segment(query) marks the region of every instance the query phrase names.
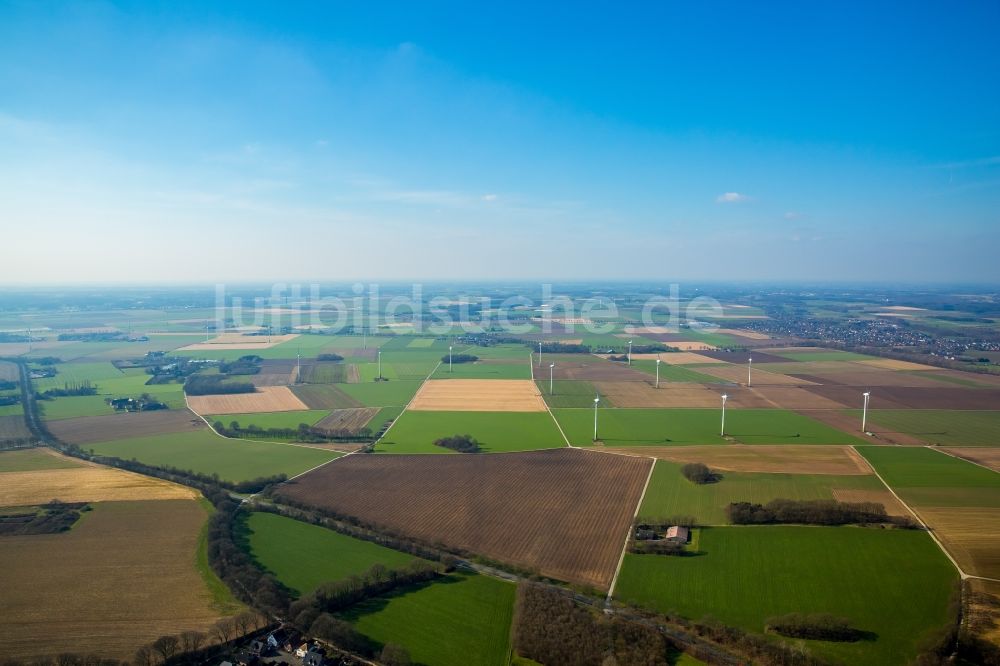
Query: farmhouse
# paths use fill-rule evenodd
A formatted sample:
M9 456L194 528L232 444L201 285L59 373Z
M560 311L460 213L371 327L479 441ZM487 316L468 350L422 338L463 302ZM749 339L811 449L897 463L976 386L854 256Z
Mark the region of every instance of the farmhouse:
M682 526L671 526L665 531L664 540L675 543L686 544L689 539L689 528Z

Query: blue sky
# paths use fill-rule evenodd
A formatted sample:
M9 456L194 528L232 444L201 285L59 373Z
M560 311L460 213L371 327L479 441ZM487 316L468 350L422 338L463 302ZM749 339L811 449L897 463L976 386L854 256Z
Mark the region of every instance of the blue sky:
M523 278L548 279L999 281L995 261L1000 222L1000 3L559 3L295 3L53 3L0 1L0 223L6 248L0 282L429 279Z

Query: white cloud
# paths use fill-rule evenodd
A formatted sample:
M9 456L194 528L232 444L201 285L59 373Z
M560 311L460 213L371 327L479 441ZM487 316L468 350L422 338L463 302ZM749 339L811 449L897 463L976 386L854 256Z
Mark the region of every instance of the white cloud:
M746 201L750 198L746 195L735 192L726 192L726 193L719 195L716 200L717 203L738 203Z
M485 194L480 198L484 201L489 202L496 201L498 197L499 196L493 193L487 193L489 194Z
M796 211L789 211L784 214L784 219L789 220L796 220L805 217L803 213Z

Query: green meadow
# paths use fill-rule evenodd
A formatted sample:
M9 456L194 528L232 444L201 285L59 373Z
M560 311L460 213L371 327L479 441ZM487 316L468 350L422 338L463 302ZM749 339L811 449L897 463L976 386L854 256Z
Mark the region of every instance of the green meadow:
M907 502L918 506L941 507L1000 507L1000 474L971 463L928 448L920 447L895 447L865 446L856 448L872 465L889 485Z
M217 474L225 481L236 482L278 474L295 475L338 457L340 453L314 448L278 443L231 439L221 437L206 429L196 431L117 440L84 446L97 454L137 460L151 465L168 466L210 475Z
M220 420L227 428L234 421L238 422L242 428L252 425L265 429L275 428L280 429L297 429L300 424L313 425L329 414L329 410L299 410L301 411L268 412L241 414L206 415L205 418L212 423Z
M778 409L729 409L726 413L726 438L720 437L721 411L714 409L646 409L598 408L598 439L611 446L715 444L723 444L735 442L750 444L847 444L859 442L855 438L831 427L791 411ZM553 413L573 445L590 445L593 437L594 409L554 409Z
M594 398L597 394L596 389L592 383L579 380L556 380L551 383L551 392L549 379L536 379L536 384L545 401L550 408L592 407Z
M254 512L246 519L247 542L254 559L298 595L310 592L323 583L339 580L363 573L376 563L391 569L405 567L416 557L324 528L270 513Z
M788 613L829 613L849 619L853 627L872 633L872 639L851 643L804 641L811 651L824 657L851 664L907 664L916 654L922 637L948 621L947 604L958 574L926 533L919 531L839 527L756 526L703 528L700 532L697 555L685 557L626 554L614 596L620 600L695 619L711 616L723 623L762 633L767 618Z
M50 454L47 449L34 448L0 452L0 473L7 472L18 472L79 467L81 465L70 458L58 457Z
M855 475L845 476L736 472L720 471L721 478L718 482L698 485L690 481L681 474L681 464L659 459L656 464L639 513L640 518L653 519L679 515L695 516L701 525L726 525L725 508L729 503L743 501L763 504L774 499L794 499L798 500L833 499L833 489L885 490L883 485L875 475Z
M510 633L516 589L514 584L480 575L453 572L438 582L405 589L395 594L365 601L352 607L341 616L352 622L357 630L381 644L393 643L405 646L414 663L430 666L506 666L510 650Z
M455 453L448 449L434 445L435 440L449 436L467 434L480 441L484 453L554 448L566 445L548 412L504 412L406 411L396 421L376 447L376 452L395 453Z
M481 361L470 363L452 364L450 368L447 362L442 362L430 377L434 379L448 379L452 378L467 379L531 379L531 370L526 359L522 361Z
M954 410L869 410L870 429L876 432L881 429L910 434L929 444L947 446L1000 446L1000 411ZM860 419L860 410L854 410Z

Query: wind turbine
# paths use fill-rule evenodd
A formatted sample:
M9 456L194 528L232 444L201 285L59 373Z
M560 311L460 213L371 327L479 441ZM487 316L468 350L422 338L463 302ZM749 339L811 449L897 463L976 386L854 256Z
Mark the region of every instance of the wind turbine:
M539 347L539 359L538 364L540 368L542 364L542 341L539 341L538 345Z
M631 361L633 340L630 339L628 342L628 354L627 358L629 367L631 365Z
M382 379L381 360L381 350L380 348L377 352L378 372L378 379L380 380Z
M453 346L449 345L449 373L453 372L452 358L452 354Z
M658 358L656 360L656 373L655 388L659 389L659 372L660 368L661 360L662 359Z
M864 434L866 431L866 425L867 413L869 404L870 396L870 391L867 391L862 394L864 399L863 406L862 431Z
M748 376L747 387L750 388L751 386L751 382L752 360L752 352L748 357Z
M594 430L593 441L597 442L598 436L598 406L600 399L598 395L594 400Z
M550 395L554 394L553 393L553 388L554 382L553 380L555 363L551 363L550 366Z
M726 402L728 397L727 394L722 394L721 397L722 407L721 430L721 436L724 437L725 435L725 412Z

